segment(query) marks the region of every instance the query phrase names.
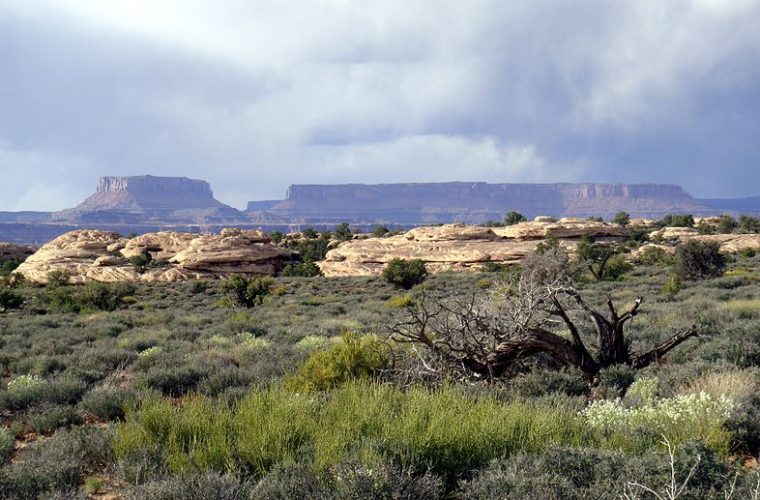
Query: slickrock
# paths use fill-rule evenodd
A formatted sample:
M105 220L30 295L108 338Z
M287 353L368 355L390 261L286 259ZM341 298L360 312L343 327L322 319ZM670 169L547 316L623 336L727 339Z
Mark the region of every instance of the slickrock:
M87 281L111 282L120 281L177 281L193 279L220 278L234 274L257 275L274 274L288 256L287 252L271 244L265 234L260 231L228 230L219 235L206 235L165 231L128 239L114 232L91 230L81 230L67 233L46 244L24 262L16 271L31 282L46 283L48 274L53 271L64 271L69 275L71 283L83 283ZM160 264L141 273L129 263L128 258L146 252L151 254L153 261Z
M719 234L717 235L700 235L693 238L700 240L716 242L720 245L720 250L725 253L736 253L746 249L760 249L760 234Z
M563 218L556 221L546 221L537 219L531 222L525 222L505 227L493 228L494 233L498 236L517 239L544 239L550 236L561 238L579 238L586 234L595 237L622 237L626 235L626 229L619 225L574 218Z
M490 228L456 225L444 225L431 227L416 228L404 234L383 238L358 239L345 242L328 252L325 260L317 264L326 276L346 276L379 274L387 263L394 258L411 259L420 259L426 262L426 266L430 272L480 270L487 263L517 263L527 254L533 251L540 242L534 239L521 240L499 236L494 229ZM577 244L577 241L561 240L561 245L572 252Z
M699 233L696 229L684 227L666 227L649 233L649 239L653 241L663 240L664 241L677 241L686 238L694 237L699 235Z

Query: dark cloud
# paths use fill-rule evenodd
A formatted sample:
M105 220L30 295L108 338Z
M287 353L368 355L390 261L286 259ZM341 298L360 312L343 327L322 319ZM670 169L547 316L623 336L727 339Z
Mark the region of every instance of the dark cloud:
M10 189L0 202L0 209L54 209L72 205L93 188L98 175L182 175L210 180L219 198L241 207L247 199L280 197L290 182L498 181L674 182L701 196L740 196L760 194L754 186L758 169L760 125L760 7L759 1L671 0L549 2L454 1L312 2L231 2L223 9L214 2L113 2L51 0L0 5L0 168Z

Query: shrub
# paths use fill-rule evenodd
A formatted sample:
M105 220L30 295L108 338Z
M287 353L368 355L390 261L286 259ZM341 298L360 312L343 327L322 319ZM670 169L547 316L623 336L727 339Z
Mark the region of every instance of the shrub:
M599 387L609 389L617 393L619 396L625 393L634 382L636 377L635 370L626 365L620 364L601 370L598 377L598 383Z
M286 391L277 386L266 389L255 389L235 406L194 398L186 399L180 407L161 399L146 400L138 411L128 413L127 422L118 426L113 446L120 464L142 460L147 463L155 459L173 472L226 471L249 470L262 475L280 465L301 462L320 474L354 457L362 457L371 463L393 463L405 470L428 470L452 480L496 458L522 450L536 452L553 442L569 445L587 436L581 421L567 408L554 405L533 405L521 402L502 403L489 396L469 397L455 387L445 386L435 390L413 387L405 391L392 386L365 382L350 382L322 397Z
M152 255L146 249L143 252L137 255L132 256L127 259L130 265L132 265L138 273L144 273L153 260Z
M24 300L23 296L17 293L4 285L0 285L0 312L5 312L11 309L16 309L20 308L24 304Z
M331 499L335 496L323 479L316 474L308 467L302 464L294 463L286 466L279 464L270 471L255 485L251 498L270 500L280 499L311 498Z
M519 395L525 397L536 397L558 393L574 396L582 395L588 392L589 386L588 381L579 370L536 370L519 376L512 380L510 386Z
M314 262L308 260L306 261L285 266L280 275L287 277L313 277L322 275L322 271L320 269Z
M109 284L94 282L88 282L84 286L74 287L48 284L48 288L43 295L43 300L54 310L61 312L72 312L76 313L98 311L114 311L126 305L123 299L134 294L136 289L134 285L122 282Z
M686 394L668 398L642 399L638 406L625 406L621 400L603 400L594 402L581 412L591 428L600 432L603 440L611 447L618 447L631 451L642 451L653 446L665 436L672 444L677 445L691 439L698 439L718 451L725 454L729 450L730 436L724 428L724 424L736 408L735 402L727 396L714 397L704 392L697 394ZM630 391L628 397L633 398Z
M39 434L49 433L61 427L70 427L73 425L81 424L81 418L74 407L67 405L45 405L39 408L35 408L30 414L30 425L32 430Z
M269 235L270 238L272 243L277 244L278 244L283 241L285 235L280 231L275 230L270 232Z
M385 306L389 308L395 309L399 309L415 305L415 301L411 294L405 294L401 295L393 295L385 302Z
M662 221L665 226L672 227L694 227L695 222L693 217L691 214L677 215L673 215L669 214L664 217Z
M187 474L177 477L168 477L153 480L132 488L126 493L126 498L132 500L169 500L182 499L205 500L236 500L246 498L295 498L293 497L273 497L251 496L252 486L248 481L242 481L233 475L224 475L213 472Z
M674 269L677 275L680 279L697 279L712 278L722 276L725 270L726 264L725 258L720 252L720 248L719 243L694 240L690 240L679 244L676 248Z
M312 227L307 227L309 228L304 229L301 233L304 238L310 239L314 239L318 238L319 235L316 230Z
M296 250L302 261L307 262L307 261L316 262L324 260L329 246L330 240L328 234L323 234L318 238L315 236L314 240L310 238L299 242L296 247Z
M12 452L14 448L14 437L12 433L5 427L0 427L0 466L6 463L9 459Z
M674 260L672 255L662 248L657 246L647 246L641 250L637 256L635 261L637 265L656 266L671 266Z
M681 281L677 273L673 272L669 274L668 278L663 286L662 291L664 293L672 300L681 290Z
M334 231L335 238L339 240L344 241L352 239L353 235L349 227L349 223L344 222L339 224Z
M612 281L619 280L624 274L633 270L633 265L626 261L623 255L616 255L608 259L604 275L605 279L612 280Z
M20 453L20 460L8 467L0 477L0 498L36 498L41 497L50 498L50 494L59 494L58 498L75 498L77 489L83 480L86 470L104 469L111 461L110 434L108 430L91 427L68 430L59 430L49 439L37 441Z
M620 225L624 227L630 224L630 215L624 211L620 211L613 217L612 222L616 224Z
M161 391L165 395L173 397L179 397L196 389L196 387L204 374L192 367L186 366L172 366L168 367L158 366L153 366L146 373L138 374L135 380L135 384L139 387L154 389Z
M741 215L738 223L739 225L739 231L743 233L756 233L760 232L760 219L753 217L745 215Z
M102 487L102 480L95 476L90 476L85 479L83 488L86 493L90 495L93 495L99 492Z
M221 289L226 298L228 305L233 306L244 306L250 308L256 305L261 305L266 297L269 293L274 282L272 278L267 277L247 278L237 275L230 278L223 283Z
M108 421L123 419L125 415L125 408L133 403L134 399L134 395L130 390L112 385L104 385L93 388L85 394L80 404L83 409L101 420Z
M372 335L360 336L347 331L339 341L326 350L313 352L296 374L287 379L286 384L291 390L308 392L326 390L352 380L377 376L381 370L385 368L389 361L388 346Z
M382 274L383 278L389 283L397 287L402 288L407 290L418 284L423 282L427 276L427 270L423 261L418 259L409 260L394 258L385 267Z
M518 212L514 211L510 211L505 215L504 220L504 224L507 226L515 225L516 224L527 221L527 218L522 214Z
M383 226L378 226L373 229L372 233L372 236L378 238L383 237L388 233L390 232L387 227Z
M66 270L60 269L49 272L46 277L47 287L50 288L55 288L63 286L68 284L70 280L70 275Z
M0 261L0 276L9 276L23 261L17 258L12 258L4 261Z
M718 224L717 229L719 233L724 234L729 234L733 232L738 226L737 221L732 217L728 215L722 215Z

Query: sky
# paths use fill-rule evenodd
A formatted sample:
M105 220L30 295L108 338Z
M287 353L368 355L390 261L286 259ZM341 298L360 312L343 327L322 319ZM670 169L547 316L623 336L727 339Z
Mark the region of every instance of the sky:
M159 0L0 0L0 210L56 210L74 206L94 191L98 176L147 174L207 179L219 200L242 209L250 199L282 199L289 184L474 181L531 182L676 183L698 197L760 196L760 0Z

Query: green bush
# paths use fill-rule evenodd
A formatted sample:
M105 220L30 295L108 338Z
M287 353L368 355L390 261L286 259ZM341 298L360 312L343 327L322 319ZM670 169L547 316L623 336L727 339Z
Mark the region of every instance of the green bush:
M743 233L756 233L760 232L760 219L750 216L745 215L741 215L738 223L739 227L739 231Z
M313 261L305 261L299 263L287 265L282 269L281 275L287 277L313 277L323 275L320 269Z
M5 427L0 427L0 466L4 465L9 459L12 452L14 448L14 437L12 433Z
M146 249L143 252L137 255L132 256L127 259L130 265L132 265L138 273L144 273L153 260L152 255Z
M725 257L720 252L720 245L716 242L689 240L681 243L676 247L674 268L675 272L680 279L701 279L718 277L723 275L726 265Z
M104 385L93 388L85 394L80 403L81 408L98 418L105 421L111 421L125 418L125 408L134 403L134 396L133 392L127 389L111 385Z
M635 261L637 265L656 266L668 266L672 265L674 260L673 256L661 247L653 246L649 246L642 249L642 250L637 256Z
M728 215L722 215L718 224L717 229L720 234L729 234L733 232L738 226L737 221L732 217Z
M240 275L236 275L226 280L222 285L221 290L230 306L242 306L250 308L256 305L261 305L265 298L269 294L274 281L272 278L266 277L246 278Z
M670 227L686 227L693 228L695 223L693 216L691 214L677 215L673 215L669 214L664 217L662 221L663 225Z
M397 287L409 290L415 285L422 283L428 275L427 270L423 261L418 259L409 260L394 258L385 267L382 274L383 278L389 283Z
M613 217L612 222L616 224L620 225L624 227L630 225L630 215L624 211L620 211Z
M542 396L559 393L574 396L582 395L587 393L589 389L589 384L587 379L577 370L561 370L545 369L543 370L535 370L516 377L511 381L510 386L518 395L529 398Z
M505 215L504 220L504 224L507 226L515 225L516 224L527 221L527 218L522 214L518 212L514 211L510 211Z
M97 311L113 311L126 306L123 298L131 296L135 293L135 286L129 283L107 283L89 282L82 286L48 285L47 289L42 296L44 301L49 305L52 310L60 312L66 312L83 313Z
M0 276L9 276L23 261L17 258L13 258L6 260L0 261Z
M1 284L0 285L0 312L6 312L7 310L20 308L24 302L24 297L18 293L7 287Z
M267 498L260 496L251 496L252 486L249 482L238 478L232 475L224 475L213 472L192 473L176 477L170 477L155 479L127 490L126 498L130 500L173 500L177 499L208 500L236 500L248 498ZM279 498L293 498L291 497L275 497Z
M29 421L30 426L33 431L39 434L44 434L52 432L62 427L68 427L81 424L82 420L74 407L67 405L45 405L31 411Z
M371 335L361 336L348 332L341 337L340 341L335 343L328 349L311 353L301 368L293 375L286 380L286 386L292 390L308 392L325 390L333 388L351 380L375 377L386 367L389 361L388 346L376 337Z
M370 464L380 462L396 464L404 470L428 470L449 478L456 478L497 458L520 451L536 452L553 443L572 445L589 436L574 410L556 405L517 402L503 403L490 396L475 397L466 395L455 387L445 386L435 390L413 387L405 391L392 386L365 382L350 382L320 398L310 394L290 392L278 386L255 390L233 407L197 398L186 399L181 407L161 399L145 400L138 411L128 412L127 421L117 427L114 450L120 463L129 463L148 453L176 473L212 470L219 472L249 470L262 475L280 465L299 462L320 473L357 456Z
M79 427L69 431L60 430L48 439L37 441L20 453L19 460L0 473L0 498L76 498L78 488L84 479L86 471L96 469L103 469L109 465L112 459L110 442L111 438L110 430L91 427Z
M642 457L627 455L617 450L610 451L587 448L550 447L537 454L521 453L492 462L487 468L477 471L471 479L460 483L460 498L492 500L505 499L533 500L537 498L579 500L594 498L645 498L643 489L634 486L631 492L631 483L644 484L658 492L653 498L670 498L664 490L675 480L678 487L688 480L686 494L677 498L724 498L732 488L731 484L734 474L729 466L711 450L692 443L688 443L674 451L675 465L671 470L670 456L661 449ZM737 498L744 498L751 488L739 481L734 485Z
M348 223L344 222L336 227L334 231L334 235L336 239L343 241L349 240L353 238L353 234L350 229Z

